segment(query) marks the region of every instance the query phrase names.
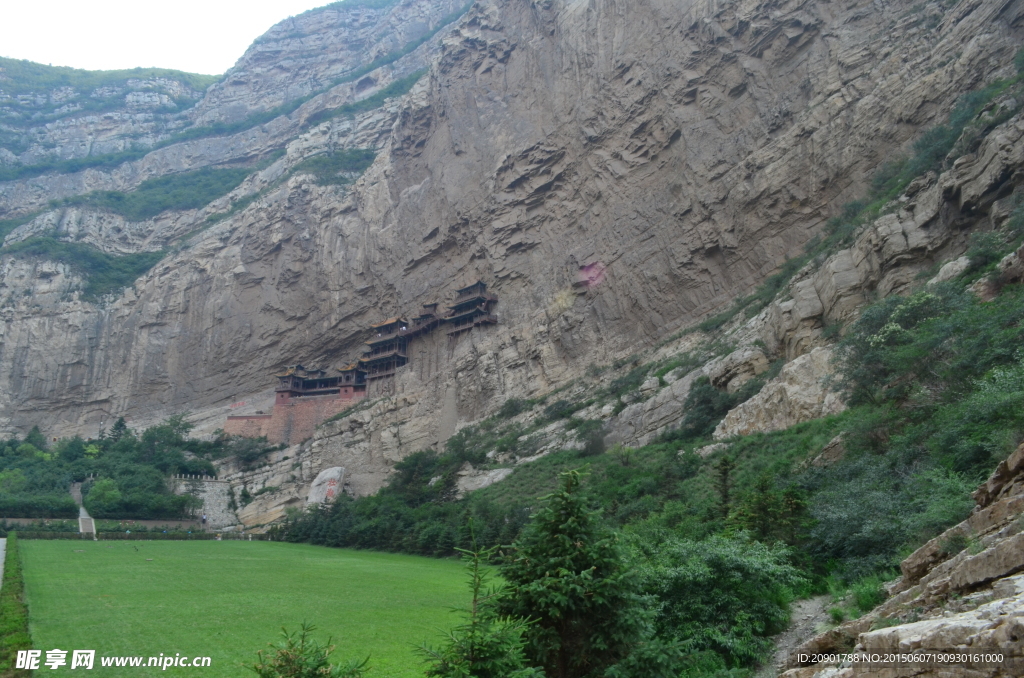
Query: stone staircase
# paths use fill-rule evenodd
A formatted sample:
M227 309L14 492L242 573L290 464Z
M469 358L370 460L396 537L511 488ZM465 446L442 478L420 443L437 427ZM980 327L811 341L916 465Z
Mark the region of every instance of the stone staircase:
M81 491L81 483L72 483L70 490L71 496L79 507L79 531L83 534L92 534L95 541L96 539L96 532L95 523L84 507Z

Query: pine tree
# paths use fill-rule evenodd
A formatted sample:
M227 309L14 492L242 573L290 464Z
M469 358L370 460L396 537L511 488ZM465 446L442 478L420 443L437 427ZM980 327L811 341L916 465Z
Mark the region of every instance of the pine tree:
M722 518L727 518L731 508L732 471L736 469L736 463L729 458L723 456L715 465L716 478L715 479L715 487L719 497L719 512Z
M504 587L497 589L489 586L489 577L484 565L494 554L498 547L470 551L459 549L467 566L472 594L468 622L451 630L447 644L437 650L425 645L419 649L432 663L425 675L440 678L544 678L543 671L526 666L524 633L529 625L527 621L520 618L499 616L493 602L504 594Z
M586 509L580 487L580 472L572 471L561 475L561 489L548 498L546 507L539 511L516 542L501 569L501 574L510 586L508 594L500 601L499 610L506 615L532 620L525 633L528 642L527 653L534 665L541 666L549 678L578 678L601 675L610 667L627 658L634 647L648 640L650 625L634 578L626 566L623 553L613 533L601 524L594 513Z
M115 443L128 433L128 428L124 417L119 417L111 429L108 435L108 439Z
M283 642L276 645L270 644L270 651L261 650L257 652L258 660L255 664L249 666L259 678L361 678L366 670L368 658L362 661L351 661L346 665L331 665L328 658L335 648L328 639L327 644L322 645L310 637L316 626L303 623L298 632L290 633L282 628Z

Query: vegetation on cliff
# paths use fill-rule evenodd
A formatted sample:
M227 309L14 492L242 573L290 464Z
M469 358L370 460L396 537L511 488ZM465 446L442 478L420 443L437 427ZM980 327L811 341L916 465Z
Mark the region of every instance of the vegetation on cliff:
M3 90L10 94L25 94L66 87L73 87L81 90L108 87L122 87L131 79L143 80L158 79L174 80L196 91L202 91L218 80L220 76L195 74L171 69L155 68L139 68L116 70L86 70L69 67L51 66L30 61L0 57L0 69L3 73Z
M86 279L82 292L82 298L87 301L96 301L106 294L119 291L128 286L158 263L167 254L164 250L123 255L111 255L86 244L57 240L51 237L33 237L0 249L0 254L4 254L64 263Z
M167 210L184 210L201 208L234 189L252 172L251 168L204 168L194 171L169 175L145 180L132 192L112 191L97 191L61 201L54 206L68 205L96 208L112 212L133 221L141 221L154 217Z

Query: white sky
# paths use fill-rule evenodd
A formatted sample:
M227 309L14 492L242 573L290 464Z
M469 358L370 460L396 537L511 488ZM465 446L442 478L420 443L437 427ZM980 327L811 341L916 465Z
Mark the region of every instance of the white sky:
M252 42L278 21L312 8L327 4L332 0L174 0L158 2L151 0L0 0L0 56L93 70L121 69L139 67L161 67L206 74L221 74L234 64Z

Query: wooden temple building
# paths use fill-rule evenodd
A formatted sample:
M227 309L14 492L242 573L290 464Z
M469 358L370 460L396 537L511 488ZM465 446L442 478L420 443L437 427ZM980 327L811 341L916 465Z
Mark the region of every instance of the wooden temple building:
M353 402L366 397L368 393L380 392L380 386L397 374L398 369L409 363L409 343L443 326L450 342L478 326L498 323L494 310L499 298L487 291L485 283L479 281L457 290L455 300L444 313L438 313L438 303L424 304L421 314L408 321L400 317L394 317L370 326L371 336L365 343L367 348L359 359L328 374L327 370L294 365L275 375L277 381L273 414L229 416L224 428L225 433L250 437L266 436L269 442L293 444L310 437L319 423L351 406Z

